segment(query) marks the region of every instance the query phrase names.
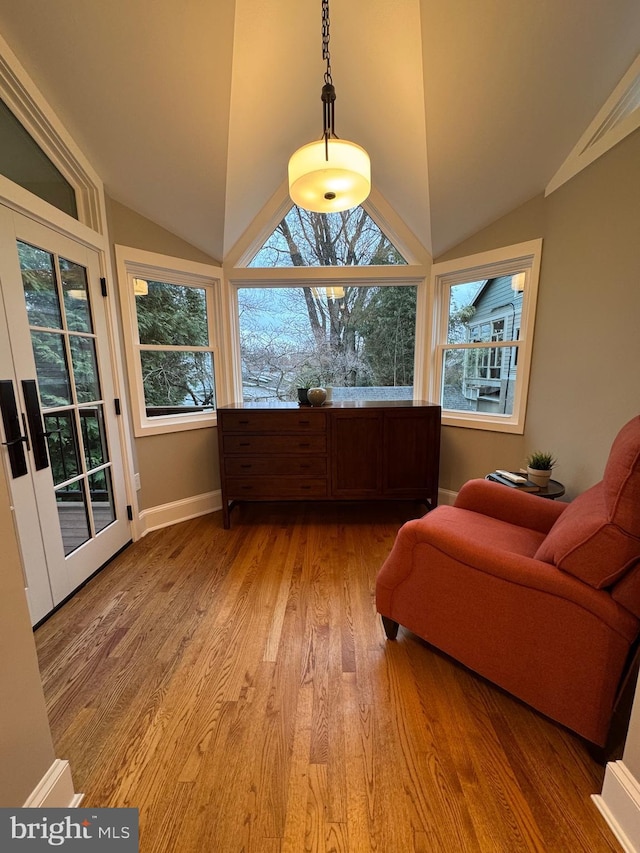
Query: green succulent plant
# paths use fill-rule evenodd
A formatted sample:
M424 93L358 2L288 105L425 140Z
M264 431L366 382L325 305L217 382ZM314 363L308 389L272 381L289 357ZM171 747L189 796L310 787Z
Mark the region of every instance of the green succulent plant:
M540 470L551 470L556 466L557 461L552 452L534 451L527 457L527 466L533 469Z

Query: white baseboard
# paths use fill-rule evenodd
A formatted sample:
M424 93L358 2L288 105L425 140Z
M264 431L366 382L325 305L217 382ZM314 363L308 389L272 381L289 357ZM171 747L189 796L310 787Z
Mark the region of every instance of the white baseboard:
M220 490L207 493L146 509L141 511L138 518L138 535L141 537L152 531L184 521L222 509L222 498ZM439 489L438 496L438 504L453 505L458 492L443 489Z
M627 853L640 853L640 785L621 760L607 763L601 795L593 795L592 799L622 846Z
M74 808L79 806L84 795L75 792L69 764L66 760L56 759L26 801L23 806L27 808Z
M221 510L222 506L221 492L218 490L150 508L139 512L139 535L143 536L152 531L216 511Z
M458 493L457 492L445 489L438 489L438 501L439 505L445 505L452 506L454 503Z

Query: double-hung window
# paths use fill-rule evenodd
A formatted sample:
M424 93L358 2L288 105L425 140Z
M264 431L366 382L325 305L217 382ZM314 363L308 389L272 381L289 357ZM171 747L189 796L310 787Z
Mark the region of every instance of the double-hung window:
M116 251L125 336L129 382L132 393L133 422L136 435L191 429L212 425L215 421L216 393L215 375L220 337L219 278L220 271L215 267L171 258L118 245Z
M434 265L432 272L432 284L435 308L433 361L431 375L431 397L441 402L443 424L522 433L525 419L542 241L537 240L482 254Z

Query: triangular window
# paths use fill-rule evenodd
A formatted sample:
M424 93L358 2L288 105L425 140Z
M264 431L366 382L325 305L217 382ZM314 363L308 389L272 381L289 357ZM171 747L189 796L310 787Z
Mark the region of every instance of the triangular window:
M293 206L249 263L248 267L261 268L342 266L373 266L406 265L407 261L393 243L361 206L338 213L315 213Z

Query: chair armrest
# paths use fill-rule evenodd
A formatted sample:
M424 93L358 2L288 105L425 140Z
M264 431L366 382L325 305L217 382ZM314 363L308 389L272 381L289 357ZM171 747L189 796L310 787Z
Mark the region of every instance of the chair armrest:
M567 504L539 497L534 494L522 492L504 485L483 479L474 479L465 483L458 493L454 506L475 512L546 534L566 508Z
M469 585L456 580L457 572L472 572L474 576L484 575L488 583L492 581L508 585L515 597L538 593L562 599L590 612L630 642L638 634L638 619L614 600L606 590L597 590L550 564L519 554L496 549L492 543L465 537L449 525L441 525L437 509L423 517L406 522L398 533L392 550L378 573L376 581L376 599L378 612L405 625L394 604L396 596L407 584L417 601L427 601L434 583L450 585L462 599L469 594ZM502 606L497 592L500 587L491 585L496 607Z

